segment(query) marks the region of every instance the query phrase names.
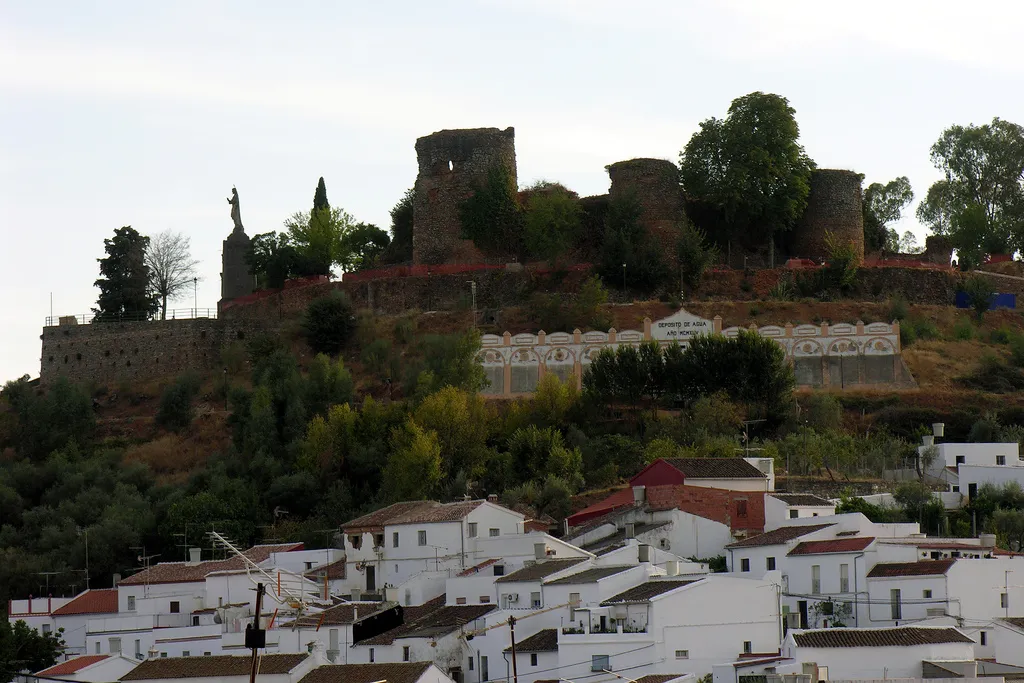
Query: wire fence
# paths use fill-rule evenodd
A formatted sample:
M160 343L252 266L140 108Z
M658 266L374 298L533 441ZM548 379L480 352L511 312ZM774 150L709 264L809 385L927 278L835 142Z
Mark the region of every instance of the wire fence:
M162 318L160 312L156 314L149 314L144 312L109 314L100 314L92 313L61 316L47 316L45 326L84 324L95 324L129 322L139 322L167 320L217 319L217 308L186 308L184 309L167 309L166 318Z

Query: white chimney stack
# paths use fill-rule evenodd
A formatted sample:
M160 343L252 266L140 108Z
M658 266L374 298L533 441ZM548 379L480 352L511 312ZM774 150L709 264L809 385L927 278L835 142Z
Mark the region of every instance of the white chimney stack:
M199 564L201 561L201 548L190 548L188 552L189 552L189 557L188 564L193 565Z

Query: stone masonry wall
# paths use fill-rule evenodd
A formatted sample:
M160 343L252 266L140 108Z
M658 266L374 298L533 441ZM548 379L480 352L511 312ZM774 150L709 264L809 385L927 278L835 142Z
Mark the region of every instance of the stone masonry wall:
M862 176L852 171L831 169L816 169L811 174L808 204L804 214L795 226L791 241L792 256L817 260L827 258L826 233L831 233L843 242L852 242L859 256L864 257L864 237L862 203Z
M514 128L502 130L492 128L445 130L418 139L415 144L419 168L415 186L413 242L413 261L418 264L477 262L484 260L470 241L463 239L459 212L462 202L486 181L492 167L505 167L511 175L513 184L517 183L514 137Z
M678 178L678 168L670 160L639 158L610 164L607 168L611 182L609 194L612 201L633 194L641 205L641 222L664 248L667 257L674 260L676 252L676 243L682 223L685 217L684 200Z
M233 341L244 341L248 336L269 327L264 321L249 319L233 320L196 319L186 320L58 325L43 327L40 381L45 386L63 374L74 382L105 384L173 376L188 370L205 371L221 367L220 348Z

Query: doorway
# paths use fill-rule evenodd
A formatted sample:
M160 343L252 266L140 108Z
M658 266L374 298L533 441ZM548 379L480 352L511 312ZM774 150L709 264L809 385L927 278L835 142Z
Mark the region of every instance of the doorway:
M366 566L366 591L376 591L375 572L375 567L370 565Z

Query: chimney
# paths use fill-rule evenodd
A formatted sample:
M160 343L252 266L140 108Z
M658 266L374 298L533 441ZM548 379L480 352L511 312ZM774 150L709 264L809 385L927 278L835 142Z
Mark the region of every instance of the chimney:
M641 485L632 486L634 505L638 507L643 505L645 501L645 486Z
M362 598L362 593L361 589L352 588L351 593L351 601L356 602L360 601Z
M934 444L935 437L932 435L924 435L922 438L922 445L927 448L932 447Z
M986 548L994 548L996 543L996 538L995 534L984 533L979 535L980 546Z
M944 423L938 422L932 424L933 436L939 438L944 437Z
M638 561L641 563L650 563L650 546L647 544L638 544Z
M493 493L487 495L487 501L491 503L498 503L498 495Z
M188 552L189 552L189 557L188 564L192 565L196 565L200 563L201 559L201 548L190 548Z
M630 539L635 537L635 523L631 522L627 522L625 525L625 538Z
M535 560L540 561L546 559L546 552L547 548L545 543L535 543L534 548Z
M121 578L121 574L117 573L113 574L112 586L113 588L117 588L120 582Z

